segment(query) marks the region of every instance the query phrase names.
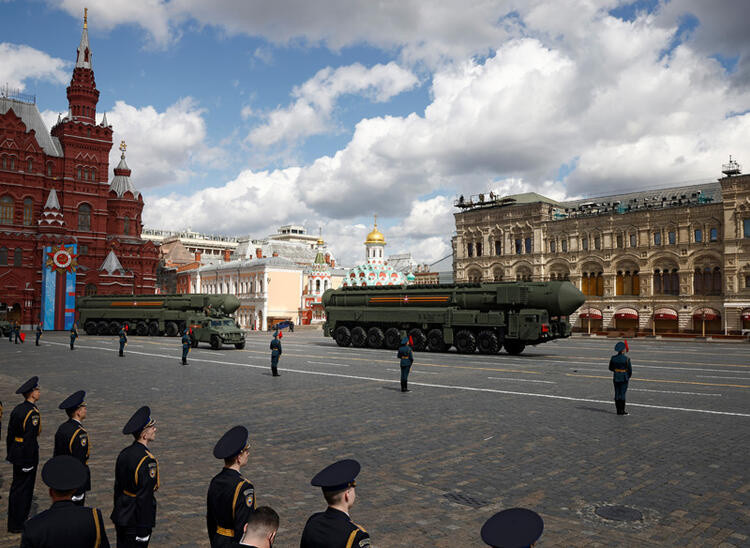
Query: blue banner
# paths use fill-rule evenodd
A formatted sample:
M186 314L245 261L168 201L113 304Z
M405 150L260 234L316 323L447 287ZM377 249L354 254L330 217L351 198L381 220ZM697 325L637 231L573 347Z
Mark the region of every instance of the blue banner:
M56 272L45 266L48 255L52 251L50 246L43 247L42 270L42 308L43 330L55 330L55 307L56 285Z

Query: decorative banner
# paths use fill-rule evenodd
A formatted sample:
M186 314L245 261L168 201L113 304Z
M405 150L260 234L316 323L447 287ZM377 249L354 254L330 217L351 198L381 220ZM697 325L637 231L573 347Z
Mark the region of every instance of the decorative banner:
M46 265L42 270L42 314L43 330L67 330L72 327L75 317L75 292L77 261L77 246L62 244L54 247L46 246L43 250L43 261Z

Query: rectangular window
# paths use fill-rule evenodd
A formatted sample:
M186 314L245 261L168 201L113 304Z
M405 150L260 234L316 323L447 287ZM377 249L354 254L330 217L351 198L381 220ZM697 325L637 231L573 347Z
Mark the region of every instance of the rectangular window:
M750 289L750 275L747 275L745 278L746 284L746 288L749 289Z
M601 238L598 236L596 236L594 240L594 246L596 250L600 250L601 248Z
M589 247L589 244L588 237L584 237L582 240L582 248L584 251L588 251Z
M468 257L472 257L473 255L473 245L472 243L468 243L467 246L467 253Z
M622 247L623 249L623 238L622 234L618 234L616 238L616 247L621 249Z
M653 235L654 241L654 245L658 246L661 245L661 233L659 232L655 232Z
M567 252L568 248L568 243L567 238L561 240L561 248L562 252Z
M28 198L23 201L24 208L23 211L23 224L26 226L31 226L33 222L33 201Z
M637 247L637 235L635 234L630 234L630 247L633 248Z
M515 253L519 255L522 253L522 240L520 239L516 239L515 242Z
M556 251L556 241L554 240L550 240L549 243L549 250L551 253L555 253Z
M495 243L495 254L498 256L502 255L502 241L498 240L496 240Z
M84 256L88 254L88 246L84 244L79 244L78 247L78 252L79 256Z
M696 243L700 243L703 241L702 230L700 229L695 229L694 234L695 241Z
M674 231L669 231L668 234L668 240L670 245L675 245L676 243L676 232Z
M527 254L531 254L532 252L532 238L526 238L525 241L525 253Z
M476 244L476 254L478 257L482 255L482 244L478 242Z
M743 228L744 238L750 238L750 218L743 220Z
M716 228L711 228L710 231L710 240L711 242L715 242L718 241L718 229Z

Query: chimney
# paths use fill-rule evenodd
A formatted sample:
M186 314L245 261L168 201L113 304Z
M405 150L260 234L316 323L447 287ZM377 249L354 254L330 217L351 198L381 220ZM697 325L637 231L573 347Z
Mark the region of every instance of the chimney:
M200 262L201 260L201 252L196 251L195 254L195 260L196 262Z
M262 258L262 249L260 248L256 248L256 258Z
M228 262L230 261L231 251L230 249L225 249L223 252L223 256L224 262Z

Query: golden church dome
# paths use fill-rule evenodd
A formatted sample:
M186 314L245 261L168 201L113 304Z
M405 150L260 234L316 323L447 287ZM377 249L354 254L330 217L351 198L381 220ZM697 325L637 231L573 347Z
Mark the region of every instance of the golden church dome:
M375 221L373 230L368 234L366 239L365 244L385 244L385 238L383 234L377 229L377 221L375 216Z

